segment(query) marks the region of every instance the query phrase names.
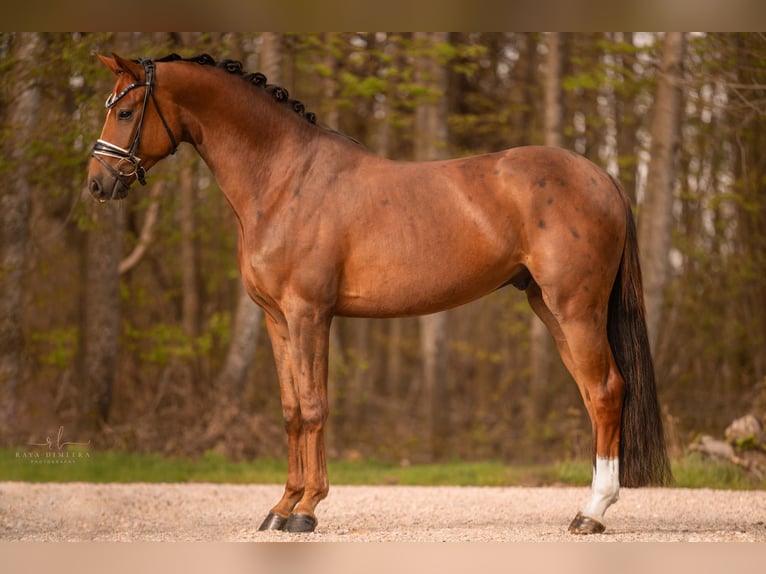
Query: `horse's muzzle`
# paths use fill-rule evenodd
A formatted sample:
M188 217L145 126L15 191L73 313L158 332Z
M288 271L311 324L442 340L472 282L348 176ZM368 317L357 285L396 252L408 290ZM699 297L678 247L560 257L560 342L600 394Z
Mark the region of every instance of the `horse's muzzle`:
M108 200L119 199L124 199L127 195L129 187L118 177L103 177L95 176L89 180L88 189L93 197L100 202L104 202Z

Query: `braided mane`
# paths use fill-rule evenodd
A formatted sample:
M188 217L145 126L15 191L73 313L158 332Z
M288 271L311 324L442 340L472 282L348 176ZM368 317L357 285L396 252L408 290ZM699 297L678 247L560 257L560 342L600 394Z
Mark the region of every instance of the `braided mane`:
M241 62L231 59L227 59L217 62L208 54L202 54L188 58L183 58L174 52L154 61L159 62L166 62L181 61L197 63L201 65L212 66L222 69L231 74L235 75L252 84L263 89L272 96L275 101L290 108L294 112L312 124L316 124L316 115L312 112L307 112L303 103L297 100L290 98L288 90L282 87L268 83L265 75L259 72L247 74L243 71Z

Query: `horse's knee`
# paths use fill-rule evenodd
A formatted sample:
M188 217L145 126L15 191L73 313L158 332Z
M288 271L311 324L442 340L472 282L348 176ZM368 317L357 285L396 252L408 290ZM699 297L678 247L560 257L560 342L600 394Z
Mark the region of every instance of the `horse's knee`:
M288 434L292 434L300 432L302 426L301 413L301 409L297 406L291 406L283 407L283 421L285 429Z
M303 431L318 431L322 429L328 417L329 411L326 401L318 399L304 401L301 403L300 416Z
M310 431L317 431L322 429L328 417L329 411L328 406L322 401L316 400L302 402L300 406L290 407L283 408L283 418L285 428L288 434Z

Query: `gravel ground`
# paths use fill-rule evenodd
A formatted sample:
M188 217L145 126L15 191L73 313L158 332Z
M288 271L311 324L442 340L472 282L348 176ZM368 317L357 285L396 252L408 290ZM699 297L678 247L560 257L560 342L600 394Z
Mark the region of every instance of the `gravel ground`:
M255 541L409 542L460 541L552 542L745 541L766 542L766 491L728 491L697 489L622 489L620 501L607 512L607 532L601 536L577 537L567 534L567 525L589 493L587 488L335 486L318 509L319 526L313 534L292 535L279 532L258 532L257 528L272 504L280 497L282 488L276 485L20 483L0 481L0 541Z

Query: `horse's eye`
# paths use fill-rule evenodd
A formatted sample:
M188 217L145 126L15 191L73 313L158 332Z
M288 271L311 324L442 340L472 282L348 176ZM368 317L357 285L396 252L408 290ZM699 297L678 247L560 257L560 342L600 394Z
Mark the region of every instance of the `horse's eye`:
M120 109L117 114L118 119L121 120L127 120L131 118L133 113L132 110L126 109Z

